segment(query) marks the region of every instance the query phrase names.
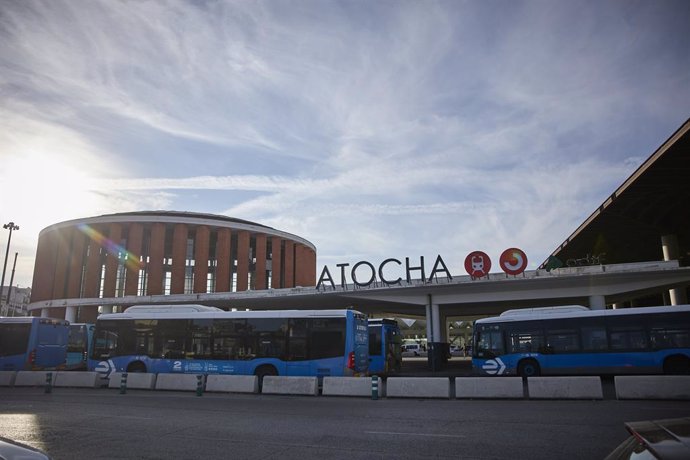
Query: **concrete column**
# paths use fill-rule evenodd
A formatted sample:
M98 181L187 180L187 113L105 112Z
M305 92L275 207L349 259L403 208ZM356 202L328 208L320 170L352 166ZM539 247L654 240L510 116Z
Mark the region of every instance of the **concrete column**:
M108 314L113 312L113 306L109 305L110 306L102 306L101 309L101 313L104 314Z
M70 230L72 244L70 257L69 268L66 290L66 298L78 298L80 295L82 283L82 274L85 263L85 257L86 237L82 232L77 229Z
M256 260L254 278L254 290L263 290L267 288L266 264L267 260L267 253L266 249L267 245L267 236L262 234L256 234L256 255L255 253Z
M125 267L125 295L132 296L138 294L139 276L141 265L140 266L143 238L143 225L140 223L132 223L129 227L127 241L127 257Z
M163 292L163 273L166 230L165 224L159 223L153 223L151 229L149 256L149 260L147 268L148 275L147 290L147 295L161 295Z
M55 262L57 243L56 245L57 231L53 230L43 235L39 235L39 238L34 267L31 297L31 301L52 300L52 291L55 273L54 261Z
M678 241L676 235L663 235L661 238L664 261L677 260L679 256ZM687 303L687 296L685 288L674 288L669 290L670 301L671 305L679 305Z
M188 228L186 224L176 224L173 233L172 260L171 287L170 294L185 294L185 271L187 263L187 248Z
M210 229L206 226L198 226L196 229L194 253L195 264L194 269L193 292L196 293L206 293L207 291L209 255L210 245Z
M440 313L438 304L431 304L432 324L432 330L434 342L442 342L441 323Z
M102 249L96 238L90 237L88 244L88 253L86 263L86 267L83 293L83 297L88 298L94 298L99 297L100 293L99 293L102 271L102 263L101 259Z
M286 240L285 244L284 269L285 278L284 281L284 287L295 287L294 264L294 248L295 246L293 241Z
M71 306L67 307L66 306L65 316L65 320L69 321L71 323L75 323L77 318L77 307Z
M112 244L112 249L106 253L105 276L103 291L103 298L115 297L117 277L117 272L119 264L118 249L121 241L121 225L118 223L112 223L109 228L108 238Z
M249 290L248 289L249 259L250 241L250 232L243 230L238 232L237 263L237 282L236 291L241 292Z
M55 273L53 281L52 295L52 299L61 299L66 298L66 288L67 274L70 257L70 238L69 229L57 230L59 236L57 254L55 262Z
M41 317L44 318L49 318L50 316L50 309L46 308L42 308L44 309L41 309Z
M428 344L434 341L433 332L433 322L432 309L430 304L425 305L426 314L427 344Z
M230 280L231 276L231 230L228 228L219 228L216 247L216 292L229 292L231 288Z
M282 256L281 243L281 238L277 237L272 237L272 277L271 288L278 289L283 287L282 282L281 275L282 267L281 260Z
M602 310L606 308L605 297L602 295L593 295L589 296L589 306L591 310Z

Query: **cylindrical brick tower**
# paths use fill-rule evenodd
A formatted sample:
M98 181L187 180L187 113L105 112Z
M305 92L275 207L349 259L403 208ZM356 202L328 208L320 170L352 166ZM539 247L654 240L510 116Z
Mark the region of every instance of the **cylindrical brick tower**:
M43 229L39 236L32 286L31 302L62 299L99 298L229 292L316 285L316 247L303 238L256 223L223 216L183 212L149 211L113 214L62 222ZM97 307L89 306L66 314L65 308L53 307L47 312L48 316L92 323L98 314Z

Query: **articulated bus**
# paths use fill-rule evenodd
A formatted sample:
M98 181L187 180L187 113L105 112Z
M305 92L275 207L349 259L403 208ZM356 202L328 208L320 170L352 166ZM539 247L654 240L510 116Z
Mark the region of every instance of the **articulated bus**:
M690 374L690 305L665 307L648 307L605 310L591 310L580 306L539 308L507 311L499 316L477 320L474 325L472 362L475 372L482 375L504 375L535 376L541 375L666 374Z
M402 362L402 337L398 323L392 319L369 319L368 323L369 331L369 374L385 375L400 371Z
M131 372L258 375L261 383L265 375L304 376L347 376L366 375L368 366L368 333L366 316L353 310L285 311L243 311L231 312L199 305L178 306L133 306L122 313L104 314L98 317L94 333L94 347L88 363L88 369L108 375L112 372Z
M94 324L80 323L71 323L69 326L69 334L67 347L66 370L86 370L87 366L87 360L91 350L94 328Z
M69 325L68 321L47 318L31 317L0 317L0 371L59 369L63 368L65 363Z

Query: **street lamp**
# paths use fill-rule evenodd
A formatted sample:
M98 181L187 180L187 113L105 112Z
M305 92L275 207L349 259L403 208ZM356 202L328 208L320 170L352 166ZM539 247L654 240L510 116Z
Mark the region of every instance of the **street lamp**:
M0 305L2 304L2 300L4 289L4 282L7 262L11 240L12 232L14 230L19 230L19 226L17 226L14 222L10 222L3 225L3 229L9 229L9 234L4 263L3 267L2 276L0 283Z

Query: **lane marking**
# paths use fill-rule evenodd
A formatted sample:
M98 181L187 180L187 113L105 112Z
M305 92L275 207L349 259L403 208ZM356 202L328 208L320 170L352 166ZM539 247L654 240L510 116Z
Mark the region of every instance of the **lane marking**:
M466 438L466 436L460 435L431 434L418 433L400 432L395 432L373 431L366 431L364 433L369 434L373 434L396 435L412 436L435 437L459 438Z

